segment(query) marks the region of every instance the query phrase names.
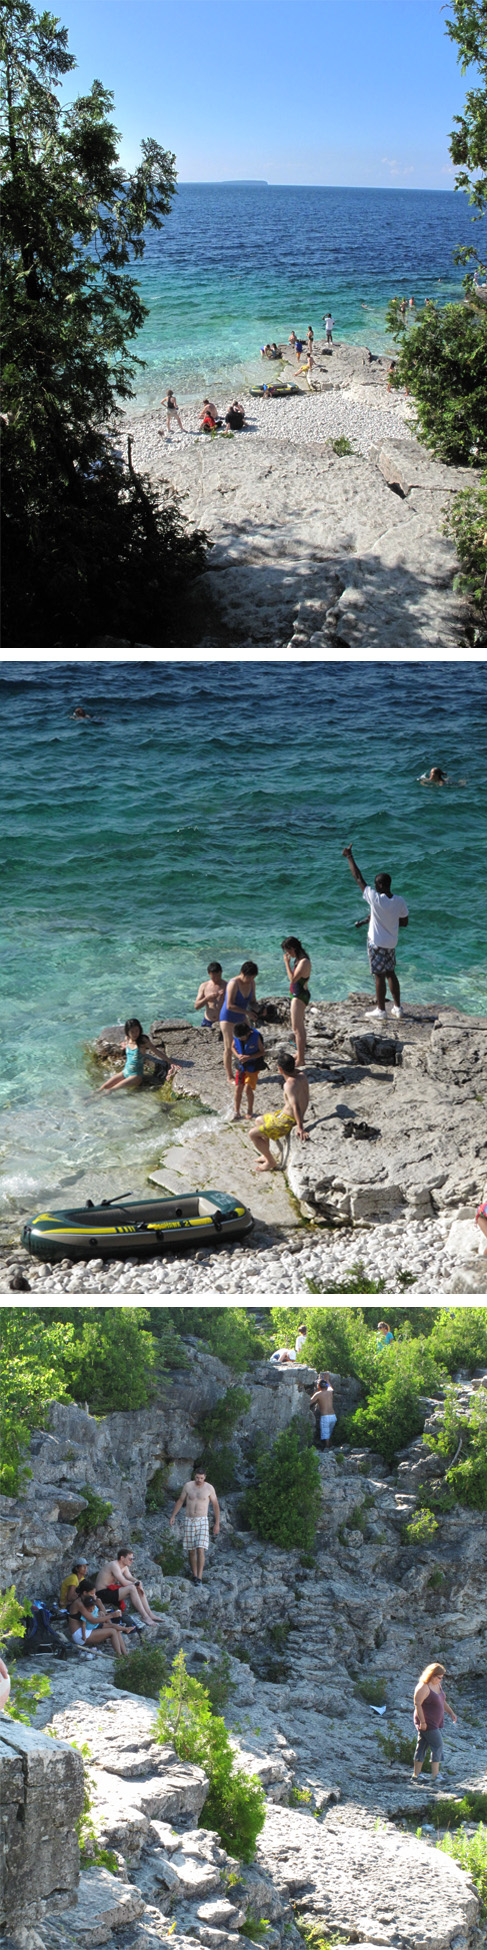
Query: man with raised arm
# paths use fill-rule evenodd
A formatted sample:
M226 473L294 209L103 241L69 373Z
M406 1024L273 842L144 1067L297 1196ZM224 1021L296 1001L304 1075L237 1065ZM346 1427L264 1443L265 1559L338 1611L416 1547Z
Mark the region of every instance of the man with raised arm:
M188 1552L193 1584L202 1584L205 1558L205 1552L209 1547L209 1504L211 1503L214 1515L213 1536L218 1537L220 1524L220 1514L218 1501L214 1487L206 1481L206 1473L203 1464L195 1464L192 1479L186 1482L175 1505L169 1521L172 1526L180 1509L186 1504L184 1545Z
M351 844L343 849L343 854L370 910L368 933L368 951L371 972L375 977L376 1006L365 1012L367 1016L386 1021L386 981L389 986L393 1000L392 1017L402 1017L399 981L395 972L396 950L399 927L408 927L408 907L403 898L392 894L390 875L383 872L376 875L374 887L367 883L354 859ZM363 922L356 922L356 926L362 926Z

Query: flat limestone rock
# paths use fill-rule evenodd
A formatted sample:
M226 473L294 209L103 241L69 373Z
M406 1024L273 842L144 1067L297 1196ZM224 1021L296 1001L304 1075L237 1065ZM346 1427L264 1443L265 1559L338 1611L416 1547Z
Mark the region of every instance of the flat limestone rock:
M144 1907L143 1899L135 1885L124 1883L104 1868L94 1868L82 1873L79 1881L77 1901L75 1908L63 1912L62 1923L79 1944L90 1950L92 1946L104 1943L110 1938L112 1931L125 1929L141 1915Z
M321 1830L307 1813L268 1805L264 1831L257 1845L258 1858L284 1894L299 1899L299 1908L311 1920L318 1918L326 1934L339 1930L354 1934L355 1941L382 1943L396 1950L453 1950L455 1939L467 1934L478 1919L479 1903L469 1879L451 1858L413 1838L391 1829L328 1824Z
M294 1229L296 1223L295 1210L282 1172L259 1174L255 1169L258 1155L250 1141L246 1124L232 1125L221 1119L212 1126L210 1144L208 1121L197 1120L192 1127L185 1126L185 1145L173 1145L165 1154L162 1169L150 1175L150 1183L163 1186L175 1194L196 1187L202 1189L227 1189L249 1207L255 1219L282 1229ZM272 1107L268 1090L256 1104L255 1118Z
M432 455L415 440L395 439L381 443L378 459L378 466L389 487L395 487L406 497L414 487L431 492L455 492L475 483L477 476L471 469L447 465L434 459Z

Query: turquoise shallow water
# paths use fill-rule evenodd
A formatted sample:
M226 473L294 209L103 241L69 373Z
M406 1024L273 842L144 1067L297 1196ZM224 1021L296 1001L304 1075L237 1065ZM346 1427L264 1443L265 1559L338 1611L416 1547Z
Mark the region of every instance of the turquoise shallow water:
M103 1025L137 1012L145 1027L159 1013L191 1017L194 994L210 958L219 958L228 975L249 955L260 965L258 992L286 991L279 940L296 931L312 953L314 997L339 997L369 986L364 930L353 930L363 906L340 851L350 839L366 875L387 867L410 906L410 927L400 943L400 972L406 999L446 1002L487 1015L487 983L482 849L487 801L486 664L268 663L81 664L3 664L0 739L4 788L1 915L3 1080L0 1185L4 1213L46 1197L139 1188L147 1160L156 1161L176 1115L152 1092L127 1101L95 1099L84 1048ZM417 775L434 762L468 783L434 791L419 786ZM73 723L70 713L80 700L94 716L91 724Z
M324 312L331 306L337 339L367 344L376 353L391 345L385 334L386 307L394 293L413 295L419 308L428 297L442 303L460 294L463 272L452 259L460 243L486 247L487 222L473 226L467 199L452 192L210 184L181 184L162 233L148 232L145 256L135 273L150 313L136 346L147 367L136 382L140 404L155 406L171 383L182 398L192 398L214 385L230 390L263 375L258 350L266 341L286 342L291 330L305 334L309 322L319 337Z

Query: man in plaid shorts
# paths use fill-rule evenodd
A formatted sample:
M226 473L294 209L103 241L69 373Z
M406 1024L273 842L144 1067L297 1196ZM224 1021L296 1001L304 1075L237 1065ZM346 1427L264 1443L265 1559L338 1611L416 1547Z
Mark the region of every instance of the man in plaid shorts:
M380 872L375 878L374 887L367 885L354 859L351 846L343 848L343 855L347 859L353 876L362 890L364 899L369 905L368 949L371 972L375 977L376 1007L365 1012L367 1016L386 1021L386 982L393 997L392 1016L398 1018L402 1015L399 981L395 972L396 949L399 928L408 926L408 909L403 897L392 895L390 874ZM357 926L364 925L358 921Z
M220 1515L218 1501L214 1487L206 1481L206 1473L203 1465L196 1464L193 1471L193 1477L185 1484L175 1505L169 1520L171 1527L180 1509L186 1504L185 1519L184 1545L188 1552L193 1584L202 1584L205 1558L205 1551L209 1546L209 1533L208 1506L211 1501L214 1514L213 1538L219 1535Z

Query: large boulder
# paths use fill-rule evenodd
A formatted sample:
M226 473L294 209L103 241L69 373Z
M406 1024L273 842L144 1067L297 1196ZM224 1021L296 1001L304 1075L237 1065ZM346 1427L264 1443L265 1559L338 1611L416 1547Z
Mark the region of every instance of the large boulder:
M274 1879L279 1891L295 1898L311 1923L317 1920L326 1935L338 1930L354 1936L355 1941L379 1942L397 1950L452 1950L456 1943L468 1944L479 1914L479 1900L468 1877L450 1857L387 1825L360 1827L339 1820L320 1829L310 1815L273 1805L268 1807L264 1832L257 1845L258 1859Z
M33 1922L44 1914L47 1906L61 1908L75 1899L79 1873L79 1853L76 1824L83 1807L83 1765L81 1755L71 1746L2 1716L0 1735L0 1769L2 1848L2 1878L0 1890L0 1922L13 1929L19 1923Z

